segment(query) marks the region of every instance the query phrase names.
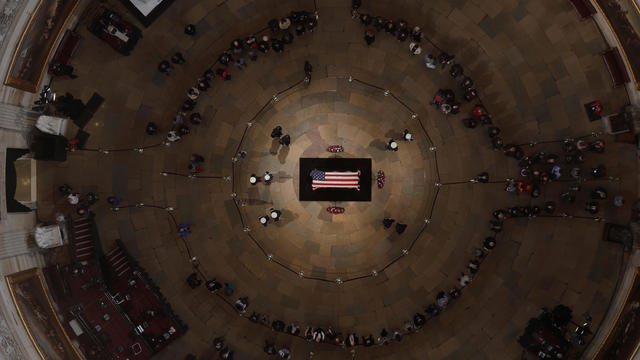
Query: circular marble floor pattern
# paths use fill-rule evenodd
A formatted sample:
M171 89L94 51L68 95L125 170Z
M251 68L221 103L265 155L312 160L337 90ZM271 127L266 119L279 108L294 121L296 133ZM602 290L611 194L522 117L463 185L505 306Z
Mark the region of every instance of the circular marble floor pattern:
M238 295L250 297L250 309L284 320L366 334L396 327L433 300L436 293L455 284L472 251L487 234L487 223L491 209L529 201L507 196L498 185L465 185L441 188L432 221L408 256L377 277L340 285L303 279L270 263L242 230L230 193L230 184L220 180L161 177L162 170L185 171L190 152L205 156L205 173L231 175L231 161L248 121L274 93L301 79L304 59L315 65L311 86L289 93L256 121L245 142L248 157L238 162L239 196L248 199L242 210L260 242L291 265L330 278L344 274L366 274L399 252L418 231L434 193L435 162L408 111L379 92L346 82L348 74L391 90L419 114L437 148L439 172L443 181L466 180L483 170L500 179L517 172L516 164L490 149L483 129L469 130L461 126L463 115L444 117L427 104L438 87L457 87L445 71L426 71L419 58L407 55L406 45L380 33L373 47L363 45L361 24L349 20L348 4L321 1L319 29L298 39L282 54L270 54L224 83L218 82L199 99L198 109L206 120L181 142L163 150L120 154L74 153L65 164L42 164L37 173L45 180L38 184L41 214L56 209L56 184L74 179L73 187L106 195L115 192L129 203L141 202L175 206L177 219L194 225L188 241L208 276L237 283ZM582 134L596 126L582 121L581 104L596 97L615 105L624 97L623 90L608 90L607 75L596 53L605 47L595 26L578 21L570 7L547 1L518 5L506 0L488 6L462 1L406 5L417 13L407 14L409 22L426 21L425 29L437 44L447 44L474 78L497 123L513 141ZM520 352L514 339L539 307L564 302L578 313L589 309L597 323L601 318L614 285L619 251L599 241L600 224L582 223L570 227L551 219L510 222L496 248L460 301L416 335L388 347L357 350L360 357L371 359L395 359L399 350L406 359L495 358L496 352L513 358ZM178 1L150 28L132 56L124 59L106 51L102 42L88 40L77 55L79 79L72 81L61 80L57 86L85 99L95 90L108 99L88 127L90 147L106 148L158 142L143 135L144 124L153 118L164 131L191 83L235 36L303 4L250 2L245 6L233 1L216 9L210 2ZM184 282L191 266L163 211L132 208L115 214L99 204L98 223L105 249L118 237L157 282L178 314L190 325L190 332L157 356L161 359L179 359L186 350L207 355L212 337L224 334L240 356L260 358L262 341L276 335L237 316L226 304L202 289L191 291ZM382 168L388 176L384 190L373 189L373 202L364 204L348 203L345 215L327 216L324 203L297 202L297 157L330 155L323 150L331 143L343 143L347 156L372 157L375 169ZM296 358L303 358L313 349L316 359L351 359L349 353L326 345L314 345L282 335L276 337L278 344L290 344ZM148 66L179 49L189 61L167 78ZM294 139L287 154L271 155L270 129L279 123ZM384 142L409 127L418 138L395 153L383 151ZM285 209L285 217L277 226L259 227L256 217L272 206ZM247 175L268 170L278 175L273 185L249 187ZM382 229L381 218L389 215L410 225L401 237ZM370 13L400 18L393 4L372 3ZM186 39L179 29L186 22L196 22L203 31L196 39ZM561 23L567 38L561 39L543 30ZM485 18L502 20L509 31L487 25ZM531 109L544 109L551 121L539 121ZM534 53L540 47L558 50ZM544 82L517 81L534 77Z

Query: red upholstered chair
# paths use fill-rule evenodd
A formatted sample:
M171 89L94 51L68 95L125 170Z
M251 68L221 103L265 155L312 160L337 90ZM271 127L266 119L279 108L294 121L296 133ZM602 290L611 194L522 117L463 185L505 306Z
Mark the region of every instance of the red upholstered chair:
M618 49L614 47L607 50L601 53L603 59L612 79L613 85L614 88L625 84L630 81L625 65L621 56Z
M136 356L142 353L142 348L140 344L141 343L134 343L130 348L134 356Z
M67 30L63 36L53 58L52 63L60 63L65 65L69 65L79 46L81 38L75 31Z

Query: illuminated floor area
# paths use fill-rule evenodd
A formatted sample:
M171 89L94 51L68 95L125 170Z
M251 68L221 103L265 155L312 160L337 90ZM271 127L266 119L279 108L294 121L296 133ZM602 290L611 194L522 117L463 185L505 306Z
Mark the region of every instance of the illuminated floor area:
M57 185L68 182L77 191L119 196L124 204L141 203L174 207L177 220L192 225L187 242L207 276L236 283L236 296L249 296L249 312L267 313L274 319L365 335L400 328L412 315L434 301L437 292L451 288L486 235L493 209L556 200L567 183L549 183L538 200L506 193L503 184L465 184L440 187L429 226L420 233L435 197L438 170L441 182L465 181L486 170L494 180L518 176L518 162L492 150L485 128L467 129L461 124L473 105L464 103L461 114L446 117L428 104L438 88L459 88L447 71L425 69L421 57L408 54L408 46L381 32L369 48L362 39L364 28L350 17L347 1L319 1L319 28L295 40L282 54L270 53L241 71L231 69L232 81L215 80L211 89L200 96L197 108L205 120L181 141L165 148L112 153L76 152L63 164L38 163L39 214L45 217L66 204L57 192ZM582 104L598 98L611 113L626 103L625 89L613 89L599 54L606 46L593 23L580 21L568 2L496 1L479 6L476 1L435 1L364 5L361 10L391 18L404 17L411 24L419 21L429 39L454 54L476 83L484 102L508 142L521 143L583 135L599 130L599 122L589 123ZM620 245L601 241L603 223L590 220L551 218L509 220L495 248L461 298L417 333L389 346L356 349L356 358L370 359L448 359L516 358L522 350L515 340L538 309L564 303L578 315L588 310L597 326L606 312L622 261ZM189 87L235 36L263 28L269 19L295 9L312 8L312 2L229 2L219 7L208 1L184 0L173 4L144 34L144 38L129 57L122 57L82 29L85 39L75 61L79 79L56 81L57 92L67 91L85 100L97 91L106 101L86 129L90 134L88 148L123 148L159 143L164 135L148 136L143 133L148 120L156 122L165 134ZM275 332L238 316L230 306L201 287L193 291L184 282L192 267L165 211L148 208L124 209L114 214L103 200L94 209L105 250L119 238L154 279L182 319L190 326L189 332L158 355L157 359L179 359L188 351L209 358L212 338L223 334L238 359L262 359L265 338L290 347L296 359L305 359L312 350L315 359L351 359L350 351L328 345L316 345ZM334 204L346 208L344 215L331 215L324 210L333 202L298 202L298 158L328 156L327 145L344 145L344 157L372 158L372 171L384 170L387 182L382 190L373 185L371 202ZM606 163L609 174L622 180L603 184L611 195L622 194L630 201L623 209L606 202L599 215L612 222L626 223L636 188L634 148L607 138L606 154L588 154L585 167ZM302 79L305 59L314 65L312 84L293 88L257 118L240 146L248 155L235 164L236 199L232 198L231 183L221 179L194 179L160 175L164 171L186 173L192 152L204 156L203 175L228 176L247 123L274 94ZM288 268L331 281L327 282L300 277L269 260L243 229L234 200L259 244ZM188 60L168 77L157 72L155 64L180 49ZM417 113L433 143L429 142L409 110L379 90L347 80L350 76L389 90ZM395 259L417 238L410 252L377 276L340 284L333 281L368 274ZM574 215L588 215L582 208L594 184L587 183L575 204L558 208ZM279 124L292 139L291 147L277 149L268 134ZM389 138L400 138L404 129L412 130L416 141L401 144L398 153L383 149ZM281 221L262 228L256 219L273 207L284 211ZM402 236L382 228L383 217L391 217L409 226ZM249 185L248 177L268 170L275 176L272 184ZM196 23L200 35L190 39L181 32L186 21ZM560 143L526 150L562 153ZM424 53L437 51L424 42ZM430 147L437 147L437 167Z
M17 178L17 184L15 198L20 201L28 202L36 200L32 198L32 185L31 181L34 176L32 176L32 167L31 160L26 159L24 160L19 160L15 162Z

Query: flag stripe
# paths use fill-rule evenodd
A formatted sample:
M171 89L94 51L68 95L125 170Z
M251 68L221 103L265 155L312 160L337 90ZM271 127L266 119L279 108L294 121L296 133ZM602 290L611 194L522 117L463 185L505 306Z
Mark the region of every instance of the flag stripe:
M329 175L344 176L357 176L360 174L357 172L325 172L325 175Z
M316 185L358 185L359 183L359 181L340 182L324 181L314 181L313 183Z

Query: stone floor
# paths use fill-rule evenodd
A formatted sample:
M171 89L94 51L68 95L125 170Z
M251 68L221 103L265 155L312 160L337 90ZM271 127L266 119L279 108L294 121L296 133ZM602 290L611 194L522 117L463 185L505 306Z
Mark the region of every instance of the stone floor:
M363 27L349 16L349 1L318 0L319 28L296 39L283 53L262 56L243 71L231 69L232 81L218 81L200 97L197 107L205 121L180 142L139 153L133 151L109 153L74 152L66 163L41 163L38 167L39 218L48 219L66 203L57 193L59 183L69 182L76 190L119 195L125 204L142 203L174 207L178 221L190 223L193 231L187 241L208 276L236 283L239 296L249 296L251 310L290 322L377 335L382 327L392 330L433 301L437 292L455 286L473 251L489 233L487 223L494 208L533 203L530 198L507 194L501 184L441 186L430 223L420 235L435 195L435 182L467 180L485 170L495 179L518 176L517 162L491 150L484 128L469 130L460 123L472 106L466 103L461 114L445 117L428 105L437 88L458 88L446 71L428 71L420 58L408 55L408 46L380 32L371 48L363 44ZM261 348L266 338L291 347L295 359L306 358L311 350L315 359L398 359L458 359L517 358L521 351L516 339L539 308L565 303L578 314L589 310L597 327L608 307L623 259L619 245L601 241L603 222L576 219L544 218L510 220L495 249L461 299L421 331L396 344L350 351L281 335L238 316L225 302L202 289L190 290L184 280L191 270L184 246L179 241L165 211L148 208L124 209L114 214L103 201L94 207L105 250L118 238L161 287L178 314L191 326L188 334L162 352L157 359L178 359L188 351L209 358L212 338L223 334L240 359L265 358ZM470 0L405 1L365 3L361 11L420 24L432 43L455 54L478 86L482 99L509 142L522 143L584 135L601 129L600 122L588 122L582 104L600 98L607 112L614 112L627 102L624 89L613 89L599 54L606 46L593 22L580 21L568 2L513 0L482 2ZM84 40L74 61L80 78L53 82L57 92L68 91L86 101L96 91L107 99L85 130L91 134L87 147L106 149L135 147L159 143L163 137L144 135L145 123L154 120L165 134L188 88L234 37L262 29L268 20L294 9L313 9L312 1L210 1L182 0L173 4L144 34L143 39L129 57L122 57L80 27ZM331 217L324 209L332 204L297 202L298 157L330 156L324 149L331 144L344 144L346 157L372 157L374 171L383 168L388 178L383 190L374 189L371 203L339 203L347 213ZM621 180L603 184L612 193L625 195L630 205L637 196L635 147L607 138L607 153L588 156L586 167L606 162L609 174ZM255 119L239 147L248 154L234 165L237 199L231 198L231 183L221 179L193 179L160 175L164 170L185 173L191 152L205 156L204 175L231 176L232 162L248 122L273 95L301 79L304 59L314 65L312 84L291 89ZM278 261L297 271L331 280L368 274L394 259L417 237L413 250L377 277L339 284L301 278L269 261L243 230L234 201L245 204L239 207L258 243ZM434 144L428 143L412 113L381 91L346 80L349 75L389 90L417 113ZM156 64L179 49L188 60L167 77L156 72ZM383 150L388 138L398 138L404 129L411 129L417 139L394 153ZM293 141L289 149L276 147L268 135L274 125L282 125ZM284 210L281 222L262 228L256 220L272 206ZM602 212L608 221L627 223L629 206L618 209L607 203ZM387 215L410 225L401 236L384 230L380 220ZM249 186L247 176L267 170L276 175L273 184ZM556 199L566 184L552 182L534 204ZM576 215L588 215L580 208L594 184L588 182L576 205L560 209ZM199 35L191 39L181 32L185 22L196 23ZM532 151L560 152L560 145L537 146ZM426 42L424 52L437 52Z

